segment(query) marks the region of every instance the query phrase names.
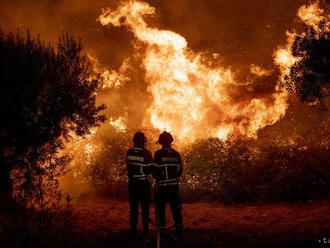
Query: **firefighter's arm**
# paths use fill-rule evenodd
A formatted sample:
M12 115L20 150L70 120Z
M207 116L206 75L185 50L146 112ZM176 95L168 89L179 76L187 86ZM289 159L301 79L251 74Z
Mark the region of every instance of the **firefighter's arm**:
M143 170L144 174L148 175L152 173L152 155L150 151L149 150L145 150L145 167L144 165Z
M154 157L152 166L151 167L152 175L154 179L157 179L159 177L159 173L160 157L158 153L156 152Z

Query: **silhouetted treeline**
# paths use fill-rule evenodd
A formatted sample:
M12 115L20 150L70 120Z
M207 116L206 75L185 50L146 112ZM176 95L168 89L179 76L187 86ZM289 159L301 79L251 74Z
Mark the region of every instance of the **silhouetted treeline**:
M309 102L319 101L329 95L330 71L330 30L329 17L325 21L321 21L317 27L309 26L305 25L304 32L296 36L291 47L291 53L299 60L291 67L289 75L286 76L283 81L284 85L289 91L294 92L299 96L302 101Z
M188 200L215 199L225 202L252 202L256 201L260 202L287 201L304 201L315 198L322 198L330 196L330 149L325 145L317 144L310 142L301 143L279 142L281 141L264 143L263 142L251 140L239 140L224 142L217 139L208 139L194 144L190 150L185 154L186 170L183 188Z
M39 199L45 191L57 192L57 177L64 172L65 167L70 158L57 154L63 148L63 142L70 132L79 135L87 134L90 127L98 126L98 122L105 120L99 113L105 106L95 106L95 96L98 80L89 80L88 69L89 65L85 57L81 54L82 44L69 36L61 37L56 47L42 43L39 38L31 38L28 32L25 37L19 34L6 34L0 31L0 114L2 118L0 126L0 164L1 190L2 194L1 202L9 201L13 203L11 188L14 187L15 199L24 204L33 198ZM12 173L13 184L12 186L9 174ZM1 208L6 207L6 204L1 204Z

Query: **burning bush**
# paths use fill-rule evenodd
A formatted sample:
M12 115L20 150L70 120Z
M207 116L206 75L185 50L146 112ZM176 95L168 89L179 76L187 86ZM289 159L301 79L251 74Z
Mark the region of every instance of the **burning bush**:
M325 98L325 87L328 83L329 36L328 17L317 3L300 6L297 16L306 29L301 32L295 29L287 33L288 38L286 46L274 50L274 62L277 67L270 70L253 64L249 66L252 77L244 83L218 60L219 54L214 54L214 60L210 60L201 53L197 53L190 49L185 38L177 33L148 25L147 16L154 14L156 9L142 1L122 1L116 10L104 9L98 20L102 25L123 26L133 33L135 41L133 56L124 60L118 71L103 69L96 58L91 58L96 72L102 74L103 79L104 99L111 98L120 101L117 107L109 111L110 125L117 130L97 129L97 138L79 144L80 152L85 153L73 168L73 175L94 186L108 185L112 190L126 182L124 156L133 133L129 129L144 125L153 130L170 130L177 136L181 151L185 149L185 173L182 188L190 198L195 192L196 198L205 195L231 201L246 201L262 199L302 199L314 196L320 196L328 193L328 184L324 182L328 164L318 156L327 156L328 150L327 145L329 120L324 113L315 111L302 104L294 102L295 98L290 98L286 90L281 91L280 82L289 90L295 90L302 99L311 102ZM266 139L261 139L257 136L266 129L282 125L282 129L274 132ZM262 82L263 87L267 85L267 92L259 94L258 85ZM188 149L186 144L193 144Z
M315 143L315 136L294 142L285 139L261 135L260 139L229 139L225 141L215 138L200 140L189 146L178 148L182 152L184 163L184 172L181 182L181 191L184 201L219 200L223 202L230 202L281 201L293 201L306 200L317 197L327 197L330 192L330 159L329 142L323 142ZM127 192L127 185L126 166L124 161L126 150L131 146L132 130L124 133L112 131L106 137L102 135L102 146L99 145L98 149L90 163L86 164L83 158L76 161L71 172L82 182L87 182L95 189L104 193L109 197L124 198ZM156 147L149 144L150 150L155 151ZM152 131L146 136L153 137Z
M75 156L68 167L69 171L61 180L63 190L75 194L83 194L86 189L89 194L93 191L98 193L102 192L109 196L115 197L124 198L127 192L127 176L125 155L128 149L132 147L133 143L132 139L136 130L129 129L123 130L117 129L110 125L102 125L94 134L90 135L76 143L71 144L70 149ZM159 134L158 130L149 130L141 129L148 137L147 148L153 151L157 149L154 141Z
M132 135L129 133L115 132L113 129L112 131L102 135L97 134L93 137L93 141L98 140L97 147L92 145L93 143L87 145L93 147L93 153L91 159L86 164L86 154L81 150L79 156L75 156L74 162L70 165L71 170L64 180L66 181L70 180L72 185L74 181L79 185L86 184L92 188L95 191L101 190L102 191L107 190L105 191L113 196L119 195L126 191L127 186L126 185L127 182L125 160L125 154L129 147Z

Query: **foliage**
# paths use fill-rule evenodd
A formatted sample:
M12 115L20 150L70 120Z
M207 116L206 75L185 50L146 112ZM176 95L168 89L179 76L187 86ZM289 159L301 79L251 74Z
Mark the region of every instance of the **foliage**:
M296 35L291 48L292 55L298 59L296 63L291 67L289 75L285 76L283 84L289 91L294 92L300 97L301 101L308 102L313 102L322 100L328 93L330 80L330 26L328 21L321 21L317 27L309 26L305 25L305 30L301 35Z
M124 131L117 130L110 125L102 125L93 136L87 137L76 146L76 150L73 148L75 155L74 159L68 167L69 171L63 179L68 186L62 187L70 193L83 193L88 189L92 188L92 190L115 198L126 199L127 193L127 183L128 179L127 175L125 155L128 149L133 147L133 137L135 132L138 131L145 133L148 138L147 143L147 149L153 152L160 148L160 145L156 145L155 141L159 135L159 131L152 129L144 129L142 128L138 130L127 129ZM92 148L92 153L90 157L83 148L87 145Z
M112 132L107 133L107 135L103 134L102 137L98 137L99 140L97 150L93 155L91 162L86 164L84 159L85 155L84 153L80 159L81 160L76 160L74 165L73 165L71 173L75 173L76 177L83 181L88 182L91 186L95 187L107 185L110 187L113 187L118 184L122 185L127 182L126 173L125 157L126 151L130 148L131 138L133 134L129 133L115 132L113 129Z
M98 80L89 80L88 70L89 66L85 57L81 55L82 45L72 37L67 36L60 38L56 49L50 45L43 44L39 39L31 38L28 32L25 39L19 34L7 34L0 32L0 67L1 93L0 113L3 117L0 128L0 146L1 176L3 180L7 182L7 194L10 188L8 184L10 171L14 180L14 192L18 200L25 202L32 199L37 200L38 189L42 186L44 191L56 193L57 187L57 177L63 174L66 165L71 159L64 155L60 155L59 151L63 148L63 142L72 133L81 136L89 132L89 128L97 126L99 122L104 120L104 116L98 114L105 106L95 107L95 96Z
M303 139L290 142L283 139L277 139L272 136L266 136L256 140L236 139L230 139L226 141L222 141L216 138L211 138L198 141L184 150L180 149L184 162L184 172L181 182L181 192L184 201L192 201L217 200L228 203L240 202L293 201L307 200L317 197L325 197L330 195L330 145L326 137L320 138L317 144L314 139ZM102 138L104 145L100 152L96 155L96 159L86 166L80 167L75 167L75 172L80 175L81 180L98 187L109 196L123 198L126 194L126 182L125 163L124 158L126 151L131 144L132 133L116 133Z
M124 131L118 131L110 125L104 125L89 139L83 140L77 149L75 158L69 166L69 171L64 180L70 182L72 186L71 188L75 188L74 182L78 185L90 186L95 191L101 192L113 197L118 197L122 199L126 197L127 183L127 176L125 154L129 148L133 147L133 141L132 139L136 130L129 129ZM80 148L86 145L91 145L93 150L90 161L86 161L87 152ZM142 130L150 139L156 135L155 132L151 132L147 130ZM155 150L156 144L148 142L147 149Z
M283 200L290 201L305 200L317 197L322 197L329 196L330 190L330 185L329 181L330 177L330 154L329 147L307 142L294 143L278 142L269 143L254 141L235 140L225 142L215 139L207 139L193 145L185 155L185 165L186 171L182 186L184 192L188 193L190 199L193 193L195 193L194 200L198 199L217 198L225 202L270 201L276 201Z

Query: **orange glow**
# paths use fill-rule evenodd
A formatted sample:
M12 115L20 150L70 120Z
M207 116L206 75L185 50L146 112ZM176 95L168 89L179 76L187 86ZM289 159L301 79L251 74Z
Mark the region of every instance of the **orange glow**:
M222 127L218 129L217 132L216 137L222 140L227 140L228 137L231 132L231 131L230 127Z
M100 88L104 90L105 89L119 88L123 86L126 82L130 80L130 78L125 75L126 70L129 68L128 62L126 59L123 63L117 72L114 70L109 70L101 67L101 66L97 58L94 57L90 54L88 54L87 58L91 61L93 72L99 75L100 83Z
M273 70L268 70L256 65L252 64L251 66L250 64L250 72L253 74L261 77L262 76L268 76L272 74L273 72Z
M188 48L185 38L175 32L149 27L144 19L145 15L153 15L156 11L146 3L138 1L128 1L123 3L115 10L106 9L98 19L103 25L126 26L145 47L145 53L136 50L134 56L142 56L142 67L146 70L145 79L148 84L148 91L152 96L152 102L144 117L143 125L148 128L152 127L161 131L165 130L173 133L182 145L193 142L198 138L215 137L225 141L232 136L241 135L256 139L258 130L275 123L285 115L288 106L287 102L288 92L278 90L279 86L275 84L274 93L266 98L253 98L247 101L234 100L229 92L239 85L244 86L245 82L237 82L231 70L220 66L210 67L210 62L205 60L203 54L195 53ZM122 88L130 79L127 72L134 69L130 63L129 58L125 59L117 71L103 68L96 57L88 55L95 73L100 75L101 90ZM98 151L98 142L95 135L100 129L95 128L84 139L72 134L72 139L67 145L66 153L78 154L85 158L86 164L90 164L92 158ZM296 33L287 32L287 44L274 51L274 61L281 71L281 79L290 72L290 68L298 60L290 53L290 48L294 40ZM304 6L299 9L298 15L306 24L311 25L320 18L315 16L322 13L316 4ZM127 113L115 118L110 116L107 124L114 128L116 132L126 132L128 126ZM256 65L250 64L250 73L258 77L268 76L273 73L273 69L266 69ZM216 60L220 59L221 55L213 52L212 58Z
M287 43L285 47L280 47L274 52L274 56L275 64L279 66L281 73L282 77L290 72L290 69L294 64L297 60L297 58L292 55L290 49L291 46L294 41L294 38L296 34L294 33L287 32Z
M145 15L153 15L156 11L146 3L138 1L128 1L123 3L115 10L106 9L98 19L102 25L125 26L134 33L136 39L144 43L146 49L142 61L142 65L146 72L145 79L148 84L148 90L151 94L153 100L146 113L143 123L146 128L150 127L171 132L178 138L181 145L193 142L198 138L211 137L216 137L222 140L226 140L233 135L241 135L253 138L257 138L257 132L265 126L274 124L285 115L288 106L287 101L288 93L284 91L279 91L279 86L275 85L274 93L266 98L253 98L248 101L238 101L233 99L229 91L245 83L235 81L234 76L231 70L220 66L210 68L210 62L204 60L203 54L196 54L188 48L185 38L175 32L149 27L144 19ZM130 79L127 72L134 69L130 63L129 58L125 59L117 71L107 69L101 66L97 58L88 54L95 73L100 75L101 89L117 89L123 87ZM67 148L72 153L81 153L87 164L91 163L91 158L97 152L98 144L95 135L99 129L95 128L83 139L74 135ZM279 47L274 53L274 61L281 71L281 79L290 72L290 68L298 60L290 53L290 48L294 40L296 33L287 31L287 44L283 47ZM302 6L299 10L298 15L307 25L313 25L321 19L318 15L322 13L317 4ZM126 132L129 123L127 113L115 118L110 116L108 124L118 132ZM275 70L263 68L257 65L250 64L250 73L258 77L270 76ZM220 59L221 55L213 52L212 58L216 60ZM141 56L141 50L135 52L134 56Z
M91 163L91 156L93 152L93 146L90 144L86 144L85 147L85 152L87 159L86 158L86 163L89 164Z
M117 131L121 132L125 132L126 130L126 126L125 121L123 117L119 117L118 119L110 118L109 124L114 127Z
M290 48L292 45L297 34L294 32L287 32L287 43L285 47L280 47L274 52L274 56L275 64L279 66L281 73L282 79L286 74L290 73L290 68L299 60L291 54ZM318 31L318 25L320 21L325 20L329 20L330 16L325 16L323 10L319 8L319 2L314 3L309 5L305 5L301 7L298 11L298 16L301 20L303 22L307 25L311 26Z
M321 8L320 10L319 3L317 2L312 3L314 4L306 5L302 6L298 11L298 15L301 20L308 25L315 27L317 27L317 24L323 19L322 15L324 12Z
M231 96L229 90L240 83L235 81L232 71L220 66L212 68L202 60L203 54L197 54L190 50L184 37L171 31L149 27L143 18L147 15L151 16L155 13L155 9L145 2L137 1L125 1L116 10L104 9L98 20L102 25L125 26L135 35L136 39L144 43L146 48L143 58L143 66L146 71L145 79L148 83L148 91L152 94L153 100L144 119L144 126L151 126L160 130L167 130L172 132L179 138L188 143L202 137L218 137L225 140L229 134L242 135L249 137L256 137L258 130L268 125L272 125L285 115L287 106L285 93L273 93L270 99L255 98L248 102L244 101L234 101ZM253 72L260 77L271 73L259 67L253 67ZM218 59L220 54L214 54L213 58Z

